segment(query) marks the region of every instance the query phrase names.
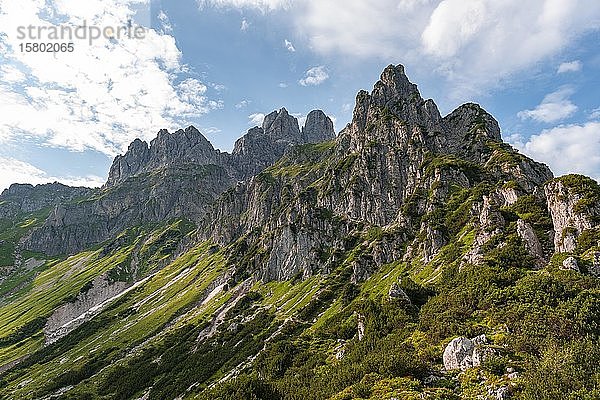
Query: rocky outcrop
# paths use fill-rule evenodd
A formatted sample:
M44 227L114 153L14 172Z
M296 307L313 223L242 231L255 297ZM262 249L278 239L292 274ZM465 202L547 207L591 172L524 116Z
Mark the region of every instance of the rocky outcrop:
M67 203L56 206L42 226L31 232L24 242L25 248L51 255L76 253L91 245L99 243L117 235L128 227L164 222L183 217L193 220L201 219L209 205L226 189L234 183L224 168L213 165L195 165L189 164L156 170L150 174L138 175L117 186L104 188L94 197L75 203Z
M464 337L459 337L452 340L446 347L443 354L443 358L444 368L447 370L454 370L459 369L463 371L467 369L480 366L491 351L486 346L490 344L485 335L481 335L471 339Z
M313 110L308 115L304 126L302 129L302 141L305 143L318 143L331 140L335 137L335 132L332 120L321 110Z
M289 152L276 166L235 187L220 198L200 225L200 239L208 239L224 244L243 240L245 248L261 248L260 260L249 266L261 279L288 279L299 272L304 278L319 272L327 273L336 256L347 251L345 237L360 233L356 220L367 226L388 227L395 232L351 261L353 283L365 280L380 265L400 259L407 261L418 259L424 264L430 263L449 242L448 226L432 220L454 191L476 187L483 179L497 186L474 203L471 213L478 221L473 224L477 232L473 248L464 260L474 264L482 261L481 249L493 236L503 232L506 225L501 209L516 203L521 196L530 195L543 202L540 185L553 176L548 168L523 156L502 142L498 122L478 105L466 104L442 119L433 101L423 99L415 85L409 81L402 66L388 66L370 94L362 90L357 97L352 121L330 145ZM296 133L295 125L287 113L283 110L266 118L262 128L255 128L253 140L238 141L234 154L249 153L252 145L274 127L287 126ZM529 228L526 233L532 250L541 255ZM323 116L315 113L303 131L323 120ZM401 244L413 237L405 252Z
M568 175L549 182L545 187L545 192L555 231L554 242L556 252L571 252L575 250L578 238L584 231L598 226L600 217L600 188L597 183L589 178L578 175Z
M573 271L580 272L580 270L577 259L574 257L567 257L563 262L560 267L561 270L569 270Z
M138 139L134 140L130 145L125 155L120 155L116 157L111 167L105 187L111 187L123 182L129 178L145 173L166 168L171 168L181 165L223 165L225 156L219 151L214 149L211 143L194 127L190 126L184 130L179 130L173 133L163 130L159 131L158 136L148 144Z
M102 310L110 301L123 294L130 285L123 282L110 282L106 276L102 275L93 280L87 291L81 292L73 302L67 303L54 311L50 318L49 317L44 328L45 342L47 345L55 342L69 333L101 312Z
M390 288L388 292L388 296L390 300L397 301L403 304L411 304L411 301L409 297L406 293L397 283L393 283Z
M517 219L517 233L524 243L527 250L529 254L533 256L536 261L537 268L543 267L546 263L542 246L536 234L531 225L522 219Z
M256 127L250 130L248 134L236 141L231 157L231 165L237 172L239 180L244 180L257 174L283 156L285 152L290 146L302 144L323 142L335 138L335 133L333 129L333 122L320 110L311 111L308 115L304 128L300 131L298 120L289 114L286 108L272 112L266 116L261 127Z
M29 213L40 210L46 209L53 206L89 196L95 190L81 187L71 187L58 183L52 183L33 186L29 184L13 184L9 188L4 190L0 196L0 219L9 219L17 217L20 213Z

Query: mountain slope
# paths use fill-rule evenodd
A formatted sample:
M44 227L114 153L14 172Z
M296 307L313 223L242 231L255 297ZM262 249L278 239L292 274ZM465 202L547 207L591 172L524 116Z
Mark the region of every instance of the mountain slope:
M25 289L4 299L0 309L0 364L4 364L0 393L11 398L120 399L141 398L256 399L507 399L599 398L598 340L600 333L600 187L591 179L574 175L554 179L548 168L522 155L502 142L498 123L479 106L467 103L443 118L432 101L423 99L400 65L387 67L371 93L359 92L352 122L333 140L331 123L316 111L302 132L284 109L267 117L264 124L239 141L232 155L221 155L199 139L203 156L188 163L197 167L223 156L220 167L238 181L206 201L192 224L181 219L168 224L160 219L180 217L176 213L157 218L151 227L137 227L144 219L131 218L103 236L112 239L67 259L44 262L43 269ZM180 161L134 141L128 154L116 160L104 191L135 188L134 181L153 182L144 174L179 168ZM53 215L26 240L38 244L35 234L56 225ZM117 207L123 200L105 195L105 207ZM81 221L96 214L78 205ZM176 140L161 149L177 149L181 144ZM156 192L157 202L165 201L167 194ZM248 154L256 155L256 164L248 164ZM192 169L190 179L204 174ZM50 235L40 242L53 243Z

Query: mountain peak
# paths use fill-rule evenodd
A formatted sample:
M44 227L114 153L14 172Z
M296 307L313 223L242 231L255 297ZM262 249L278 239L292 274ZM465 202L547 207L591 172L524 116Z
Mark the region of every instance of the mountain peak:
M184 130L180 129L172 133L165 129L159 131L157 137L148 144L140 139L136 139L130 144L126 153L116 157L111 167L106 185L107 187L124 182L127 178L161 167L186 163L193 163L206 165L216 163L218 153L204 135L196 128L190 125Z
M444 122L449 125L450 129L455 132L466 132L470 130L476 133L481 133L490 138L497 141L501 141L501 133L499 125L496 119L478 104L474 103L465 103L444 118Z
M397 65L390 65L384 69L379 80L375 85L372 95L374 98L378 98L386 103L391 100L406 99L416 96L421 97L416 84L412 83L406 75L404 66L400 64Z
M312 110L307 116L306 122L302 130L302 134L305 142L310 143L315 143L330 140L335 137L335 132L333 122L322 110Z
M300 131L298 121L294 116L291 116L285 108L282 108L278 111L274 111L265 117L262 127L265 134L275 140L287 140L300 137Z

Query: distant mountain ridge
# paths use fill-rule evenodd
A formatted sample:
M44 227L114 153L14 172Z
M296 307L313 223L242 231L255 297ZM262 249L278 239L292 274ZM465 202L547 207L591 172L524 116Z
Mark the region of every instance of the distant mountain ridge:
M34 232L23 242L26 248L48 254L71 254L108 239L128 227L148 223L156 223L181 217L196 221L202 216L208 206L225 190L238 181L248 178L274 163L290 146L327 140L335 137L332 120L319 110L309 112L304 129L300 131L298 121L283 108L266 116L262 127L254 128L236 142L234 150L231 154L214 149L211 143L193 126L171 133L162 129L150 145L138 139L133 141L124 155L117 156L112 164L106 184L87 199L74 204L63 204L53 210L45 224Z

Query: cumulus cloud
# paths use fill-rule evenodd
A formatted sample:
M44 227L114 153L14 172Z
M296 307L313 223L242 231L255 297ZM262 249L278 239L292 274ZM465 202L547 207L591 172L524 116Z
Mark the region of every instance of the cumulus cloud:
M292 43L289 40L285 39L284 44L286 48L289 52L295 52L296 50Z
M75 177L52 177L42 170L28 163L12 158L0 157L0 192L14 183L20 183L39 184L56 182L57 181L70 186L76 186L99 187L104 183L104 179L97 176Z
M316 86L321 84L329 78L329 74L324 66L318 66L309 69L305 74L305 77L299 81L300 85L305 86Z
M583 66L582 62L578 60L574 60L576 61L567 62L563 63L558 67L557 72L559 74L571 72L577 72L581 70Z
M240 30L243 32L247 31L250 27L251 23L244 18L241 23Z
M583 124L576 124L560 126L542 131L541 133L526 140L516 134L507 139L520 150L534 159L547 163L556 175L561 175L571 173L578 173L590 176L600 182L600 122L594 121Z
M255 113L250 115L249 116L249 125L257 126L261 126L264 120L265 116L265 114L263 113Z
M556 91L545 96L542 102L532 110L525 110L518 113L519 117L524 120L531 119L538 122L549 123L557 122L568 118L574 115L578 108L569 98L574 92L571 87L565 86Z
M158 12L158 16L157 16L161 24L163 33L165 33L169 34L173 32L173 28L169 18L166 13L162 10Z
M486 21L488 11L484 0L446 0L441 2L431 15L429 22L422 35L422 40L425 52L440 57L445 58L454 57L461 48L473 40L480 32Z
M13 65L0 65L0 69L2 80L5 84L8 83L20 83L25 81L26 77L25 73L18 68Z
M258 8L266 11L285 8L291 8L288 14L300 36L308 39L311 48L326 55L338 54L362 58L376 57L387 62L398 60L410 66L426 65L445 78L452 91L451 95L463 101L472 95L494 86L514 73L536 65L541 61L555 55L584 34L600 29L600 2L585 0L529 0L525 6L522 0L379 0L375 2L360 0L345 0L342 7L339 0L258 1L246 0L213 0L213 4L230 7Z
M592 110L588 118L592 120L600 120L600 107L596 108L597 109Z
M112 156L123 151L134 138L151 139L160 128L174 129L201 115L221 106L220 102L208 99L206 86L196 78L188 75L173 37L151 29L147 30L144 38L97 39L91 44L86 40L75 40L73 53L28 53L17 51L21 42L16 36L17 26L53 26L57 20L62 25L80 26L83 22L100 27L122 27L123 21L136 20L134 8L144 4L144 0L89 0L84 3L77 0L62 0L49 3L42 0L3 0L0 15L0 45L4 50L0 62L4 71L10 71L12 79L0 82L0 141L12 140L17 142L24 135L47 145L61 147L76 151L92 149ZM26 77L24 81L18 71Z

